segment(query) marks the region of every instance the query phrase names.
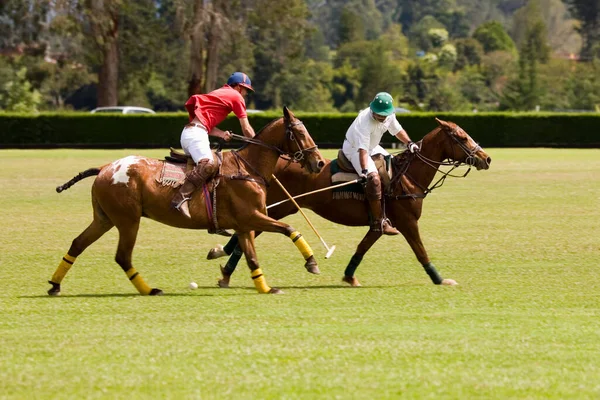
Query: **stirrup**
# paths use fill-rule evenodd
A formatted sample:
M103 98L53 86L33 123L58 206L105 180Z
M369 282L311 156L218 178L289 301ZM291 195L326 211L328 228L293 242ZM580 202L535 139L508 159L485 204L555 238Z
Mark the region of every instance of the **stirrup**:
M175 204L171 203L172 207L177 210L180 211L183 204L192 199L190 198L192 197L185 197L184 195L183 200L182 199L179 203Z
M219 229L214 232L214 233L222 236L229 237L233 236L233 234L227 230L225 229Z

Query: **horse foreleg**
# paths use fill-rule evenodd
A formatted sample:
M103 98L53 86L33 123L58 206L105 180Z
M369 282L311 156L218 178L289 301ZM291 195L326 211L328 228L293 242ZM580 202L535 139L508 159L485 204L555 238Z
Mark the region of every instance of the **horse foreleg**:
M434 265L431 263L421 239L417 221L409 221L398 227L398 228L405 238L413 251L415 255L434 284L439 285L448 285L450 286L457 285L457 282L451 279L443 279L436 269Z
M284 292L276 288L272 288L267 285L266 280L258 263L254 243L254 231L242 233L238 232L239 244L244 253L251 272L251 277L259 293L280 294Z
M276 220L262 213L256 213L251 221L251 226L257 231L270 232L274 232L283 234L290 238L300 252L306 261L304 266L311 274L320 274L319 268L311 248L301 234L288 224Z
M231 254L224 267L220 265L220 269L222 276L222 278L218 280L218 286L222 288L228 288L229 286L231 276L235 271L243 252L238 244L238 240L237 235L232 236L236 238L235 242L235 246L229 254ZM261 232L256 232L255 237L259 236ZM225 247L225 248L231 243L231 239Z
M362 285L354 275L356 270L361 262L364 256L376 241L381 237L382 233L378 231L369 230L363 239L359 244L356 251L352 257L344 273L344 278L343 276L342 281L347 283L354 287L358 287Z
M46 292L52 296L59 295L61 290L61 283L78 256L88 247L114 226L108 219L95 217L93 221L78 237L74 239L67 253L62 259L52 277L50 281L48 281L53 287Z
M119 230L119 241L115 260L121 267L126 274L128 278L141 295L159 295L163 294L162 290L150 287L132 265L132 254L136 239L139 227L139 218L136 222L123 224L117 227Z

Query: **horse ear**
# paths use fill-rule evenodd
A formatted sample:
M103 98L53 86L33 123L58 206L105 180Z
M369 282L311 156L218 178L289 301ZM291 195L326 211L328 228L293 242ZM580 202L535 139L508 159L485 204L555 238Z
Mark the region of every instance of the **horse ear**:
M445 121L441 120L436 117L435 119L439 126L444 126L448 127L450 125Z
M286 107L288 106L284 106L283 109L284 116L286 120L291 120L294 116L292 112Z

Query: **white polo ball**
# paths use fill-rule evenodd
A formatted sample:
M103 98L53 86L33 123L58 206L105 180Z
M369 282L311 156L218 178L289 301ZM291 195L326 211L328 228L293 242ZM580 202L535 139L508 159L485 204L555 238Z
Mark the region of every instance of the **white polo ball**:
M189 284L189 288L193 290L198 288L198 284L194 282L192 282Z

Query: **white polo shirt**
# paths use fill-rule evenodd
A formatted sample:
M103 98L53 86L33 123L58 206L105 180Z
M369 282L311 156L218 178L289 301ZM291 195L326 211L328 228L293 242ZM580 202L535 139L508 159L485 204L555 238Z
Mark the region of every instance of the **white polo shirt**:
M366 149L369 155L377 145L378 146L384 133L388 131L393 137L403 129L398 121L395 114L389 116L382 122L375 120L372 115L369 107L360 112L348 129L346 135L346 139L352 148L357 149Z

